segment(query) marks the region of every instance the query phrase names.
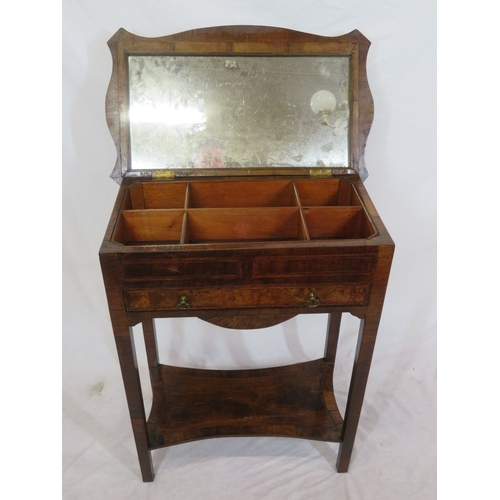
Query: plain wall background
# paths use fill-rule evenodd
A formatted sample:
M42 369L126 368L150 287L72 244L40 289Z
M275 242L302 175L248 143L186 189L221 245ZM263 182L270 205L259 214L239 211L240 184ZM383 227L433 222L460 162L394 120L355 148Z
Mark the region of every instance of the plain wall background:
M338 498L429 499L435 496L436 332L436 6L434 1L261 1L197 0L181 2L145 0L139 1L63 1L62 187L63 203L63 492L65 498L163 498L168 492L172 498ZM365 184L397 247L359 431L349 475L337 475L333 467L337 445L314 444L304 441L260 438L204 441L157 452L157 478L151 486L141 484L97 255L118 188L109 177L117 155L105 121L104 100L111 72L111 58L106 42L120 26L137 35L155 37L201 27L237 24L268 25L336 37L357 28L372 42L368 58L368 77L375 104L375 117L365 153L369 176ZM265 332L227 332L194 320L182 325L174 321L162 323L162 361L202 367L247 367L288 363L322 356L324 316L295 319ZM341 388L337 395L340 405L344 401L357 323L346 317L340 351L346 360L336 371Z

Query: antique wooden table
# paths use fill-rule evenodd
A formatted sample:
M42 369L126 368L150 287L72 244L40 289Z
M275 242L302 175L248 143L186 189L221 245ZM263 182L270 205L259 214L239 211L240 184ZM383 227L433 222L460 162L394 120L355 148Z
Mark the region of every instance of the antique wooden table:
M340 443L337 472L347 472L357 428L395 246L363 186L365 142L373 119L373 104L367 82L365 65L369 42L357 30L341 37L328 38L281 29L239 26L198 30L154 39L141 38L120 29L109 43L113 56L113 72L107 96L107 121L119 155L112 175L121 185L99 255L143 480L153 481L151 449L217 436L287 436ZM221 327L243 329L264 328L310 312L330 315L323 358L293 365L249 370L203 370L159 364L154 318L196 317ZM269 102L262 97L291 78L289 64L299 64L298 74L314 74L314 79L326 78L337 93L331 114L294 118L295 96L285 88L287 104L282 106L275 94ZM351 313L362 320L344 417L338 410L333 391L333 372L342 313ZM153 394L151 413L146 417L131 328L142 323ZM205 139L214 135L225 144L220 167L213 140L200 168L193 157L182 163L182 147L191 148L195 134ZM280 78L259 91L260 116L252 130L252 89L268 80ZM244 64L260 65L269 65L249 83L240 84L250 71ZM189 132L174 113L191 109ZM285 141L278 150L292 159L285 160L263 142ZM213 93L223 85L212 78L231 78L238 73L221 95ZM308 154L326 154L325 158L309 166ZM319 90L307 81L301 82L301 93ZM279 107L276 121L266 125L267 118ZM301 155L292 150L305 137ZM321 147L322 133L332 147ZM163 110L161 122L151 114ZM286 141L299 128L301 135ZM202 67L202 77L192 77ZM241 120L247 129L237 130ZM241 96L245 85L249 93Z

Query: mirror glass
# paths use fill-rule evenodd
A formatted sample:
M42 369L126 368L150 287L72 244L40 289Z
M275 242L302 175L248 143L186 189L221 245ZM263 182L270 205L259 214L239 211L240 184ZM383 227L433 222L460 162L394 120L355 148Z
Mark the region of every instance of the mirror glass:
M129 77L129 113L131 144L131 165L133 170L142 169L244 167L348 167L349 85L349 57L339 56L135 56L128 57ZM318 90L327 90L334 95L335 109L330 111L325 124L320 113L315 115L311 107L311 99Z

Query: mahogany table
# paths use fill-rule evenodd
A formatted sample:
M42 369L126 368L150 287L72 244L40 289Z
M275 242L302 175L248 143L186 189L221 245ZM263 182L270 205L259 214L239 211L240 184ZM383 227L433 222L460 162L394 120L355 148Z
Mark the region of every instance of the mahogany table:
M107 120L119 154L113 176L121 185L100 252L103 277L143 480L153 481L151 450L194 440L224 436L284 436L340 443L337 472L348 471L395 246L364 187L364 148L373 115L371 95L367 84L365 63L369 42L357 31L341 37L328 38L274 28L230 27L199 30L149 40L120 30L109 42L115 63L107 99ZM131 124L128 59L143 55L242 55L283 54L346 57L349 67L348 163L342 167L251 168L238 166L219 169L142 170L130 168L133 155ZM323 358L293 365L247 370L205 370L162 365L158 359L154 319L194 317L225 328L252 329L273 326L300 314L327 313L329 318ZM350 313L361 320L345 414L338 411L333 388L333 373L342 313ZM142 323L153 394L152 408L147 420L131 329Z

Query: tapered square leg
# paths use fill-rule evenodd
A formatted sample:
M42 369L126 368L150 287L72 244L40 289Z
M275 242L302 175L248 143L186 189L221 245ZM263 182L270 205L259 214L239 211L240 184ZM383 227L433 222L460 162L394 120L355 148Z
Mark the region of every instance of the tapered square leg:
M132 328L128 326L126 316L116 313L111 316L115 339L126 395L139 462L143 481L150 482L154 480L154 473L151 452L149 448L144 405L135 351Z
M328 316L328 320L327 333L325 347L325 352L324 357L327 362L335 363L335 361L338 343L340 329L342 313L330 313Z
M337 472L347 472L348 470L360 416L370 368L379 321L379 315L368 315L361 321L352 374L343 426L342 436L337 459Z

